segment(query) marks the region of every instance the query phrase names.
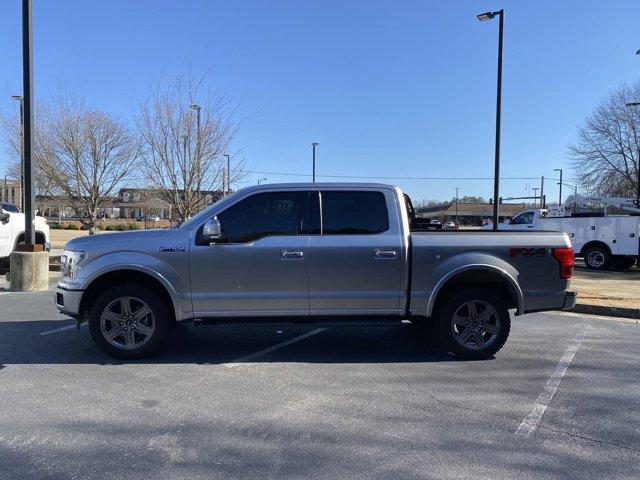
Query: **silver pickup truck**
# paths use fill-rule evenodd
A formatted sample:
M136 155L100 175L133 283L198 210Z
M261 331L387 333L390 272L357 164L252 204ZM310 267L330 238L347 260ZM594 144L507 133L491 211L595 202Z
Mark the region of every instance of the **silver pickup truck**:
M576 294L567 290L573 271L573 253L567 234L548 232L441 231L415 217L409 198L397 187L379 184L317 183L264 185L242 189L212 205L177 228L105 234L74 239L66 244L62 260L62 276L55 293L55 303L61 312L88 323L93 340L108 354L122 358L142 357L156 350L166 338L174 321L183 321L254 324L258 322L301 323L410 322L431 325L444 349L464 358L483 358L494 354L505 344L510 328L510 308L518 315L536 311L573 308Z

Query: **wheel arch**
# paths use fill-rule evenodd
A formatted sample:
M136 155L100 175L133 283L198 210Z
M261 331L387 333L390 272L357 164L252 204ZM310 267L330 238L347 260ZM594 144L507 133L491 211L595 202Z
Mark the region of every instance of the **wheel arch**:
M426 315L431 317L445 298L461 289L472 285L484 288L490 287L504 299L509 307L516 309L516 315L524 314L524 297L521 289L514 277L504 269L488 264L476 264L459 267L441 278L434 288L429 298Z
M126 267L101 272L97 274L86 283L80 304L79 311L81 318L84 317L97 297L107 288L113 285L128 283L134 283L150 287L162 297L172 315L174 320L181 319L181 310L179 304L175 299L176 293L166 280L156 273L133 267Z
M597 246L598 247L603 247L607 250L610 255L613 255L612 251L609 245L606 243L600 240L590 240L589 242L585 243L582 247L580 251L580 256L584 256L585 253L590 249Z
M36 244L45 244L47 240L47 236L44 232L40 230L36 230L35 232L35 236ZM24 241L25 237L25 233L24 231L20 231L16 237L14 248L22 241Z

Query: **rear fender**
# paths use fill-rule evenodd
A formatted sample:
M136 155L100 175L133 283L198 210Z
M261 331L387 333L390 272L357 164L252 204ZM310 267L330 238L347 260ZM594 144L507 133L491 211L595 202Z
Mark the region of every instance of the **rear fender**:
M498 257L489 254L477 253L471 252L452 257L436 268L433 273L433 278L439 278L429 296L427 301L426 316L432 316L434 307L438 295L447 282L462 273L470 271L485 271L497 274L504 279L511 292L515 297L517 305L516 315L520 315L524 313L524 297L517 280L518 276L518 271L511 265Z

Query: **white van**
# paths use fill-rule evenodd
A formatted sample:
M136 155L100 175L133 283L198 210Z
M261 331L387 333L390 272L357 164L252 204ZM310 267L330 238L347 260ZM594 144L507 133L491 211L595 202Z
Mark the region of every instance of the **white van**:
M631 268L637 260L639 245L638 241L640 233L640 216L617 215L597 216L578 216L564 217L548 216L548 209L534 209L524 211L510 220L499 225L499 230L539 230L564 232L568 234L577 256L582 256L587 267L597 270L603 270L612 267L622 269Z

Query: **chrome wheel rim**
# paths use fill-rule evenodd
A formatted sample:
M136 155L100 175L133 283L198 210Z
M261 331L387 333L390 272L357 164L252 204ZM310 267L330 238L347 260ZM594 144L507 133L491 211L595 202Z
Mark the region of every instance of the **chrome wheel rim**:
M457 343L467 349L477 350L485 348L494 343L500 330L500 317L496 309L487 302L480 300L471 300L461 305L454 313L451 323L452 332Z
M108 304L104 309L100 317L100 327L102 335L109 344L119 349L128 350L139 348L150 340L155 330L155 319L151 308L143 301L134 297L119 297Z
M605 262L605 258L604 254L600 251L595 250L597 251L592 251L587 255L587 259L588 263L594 267L598 268L603 266Z

